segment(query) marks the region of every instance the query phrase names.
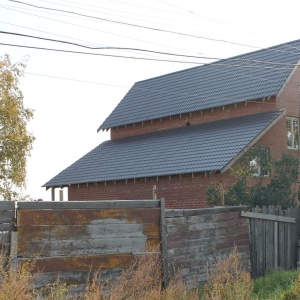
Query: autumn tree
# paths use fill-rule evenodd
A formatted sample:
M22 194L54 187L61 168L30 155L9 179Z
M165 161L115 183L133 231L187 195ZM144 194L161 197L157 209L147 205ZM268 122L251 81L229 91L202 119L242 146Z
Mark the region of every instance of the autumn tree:
M23 74L25 66L24 62L12 63L8 55L5 55L0 58L0 200L13 200L18 197L20 189L25 187L26 183L26 160L30 153L34 139L31 133L27 129L28 122L33 118L33 110L24 107L23 99L23 95L19 88L19 81Z

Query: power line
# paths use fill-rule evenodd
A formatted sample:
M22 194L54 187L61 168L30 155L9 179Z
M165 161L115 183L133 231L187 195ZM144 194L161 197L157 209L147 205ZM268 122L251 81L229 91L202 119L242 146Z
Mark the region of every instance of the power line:
M165 33L169 33L177 35L190 37L194 38L207 40L215 42L219 42L246 47L254 48L259 49L259 47L254 46L225 40L206 37L185 33L157 28L139 25L125 22L118 21L114 20L87 15L66 10L57 9L46 7L38 6L20 1L16 0L8 0L11 2L19 3L25 5L37 8L42 9L61 12L72 14L80 16L99 20L112 23L129 26L144 29L160 32Z
M49 75L37 73L27 72L26 70L25 74L43 77L51 78L55 79L71 81L83 83L94 84L108 86L121 88L125 88L127 89L132 87L130 86L126 86L113 84L97 82L78 79L64 77ZM193 96L197 96L198 94L191 93L185 92L187 93L180 93L176 92L173 93L170 91L165 90L161 89L153 89L138 87L136 85L135 89L136 89L148 92L153 92L158 93L164 95L172 95ZM255 103L268 104L272 104L273 106L273 103L263 102L255 100L248 100L247 102ZM202 99L208 99L206 100L212 99L212 97L206 96L207 97L202 97ZM218 99L223 100L228 100L228 98L220 97L222 98L218 97ZM293 86L299 86L297 85L290 85Z
M160 43L149 42L148 40L144 40L133 38L126 36L118 34L97 29L76 24L63 21L50 18L34 14L21 11L14 9L1 5L0 6L1 7L5 9L33 16L40 18L57 22L74 26L81 28L85 28L86 29L104 33L128 39L146 43L154 45L162 46L168 48L179 50L185 50L183 49L182 49L174 47L168 45L158 44ZM187 50L192 53L196 53L198 52Z
M172 31L156 28L144 26L139 25L130 23L117 21L113 20L86 15L70 11L50 8L38 6L30 4L28 4L24 2L16 0L9 0L7 1L14 2L38 8L47 10L58 11L90 18L97 19L108 22L117 23L123 25L125 25L137 27L144 29L154 30L160 32L176 34L183 36L193 37L194 38L207 40L215 42L220 42L241 46L258 49L264 49L264 48L256 46L245 44L230 41L222 39L218 39L206 37L199 36L175 31ZM43 1L46 2L52 3L53 2L47 1ZM285 51L278 51L281 52L287 52ZM294 47L290 47L296 49L298 49ZM79 25L71 24L77 26ZM156 43L152 43L150 44L154 44Z
M79 54L97 56L113 57L118 58L123 58L139 60L154 61L163 62L182 63L191 64L202 65L203 63L187 61L171 60L162 59L148 58L137 57L131 56L116 55L97 53L87 52L58 49L48 48L42 47L38 47L23 45L12 44L6 43L0 43L0 45L16 47L33 49L40 50L50 51L68 53Z
M123 5L127 5L136 7L145 8L145 9L159 11L164 12L170 14L185 16L187 15L187 14L172 12L168 10L159 9L157 8L144 6L136 4L120 1L109 0L107 1L119 3ZM60 2L65 2L74 4L78 4L82 6L86 6L90 7L101 8L101 7L93 5L71 1L68 1L60 0ZM41 2L45 2L49 3L54 4L65 6L74 7L74 6L63 4L51 1L40 0ZM119 10L107 9L109 10L117 11ZM106 9L108 8L104 8Z
M122 14L124 13L132 15L136 15L148 18L154 19L158 19L166 21L176 22L176 25L170 25L165 23L161 23L155 22L149 20L134 18L130 16L130 20L134 20L157 24L169 27L176 27L181 29L186 29L190 30L192 28L187 28L177 24L193 25L193 31L200 23L191 22L187 22L177 18L171 20L166 17L162 18L156 15L155 16L151 16L139 13L134 13L131 11L127 11L117 10L105 7L102 7L70 1L59 0L61 1L59 2L76 4L82 6L88 7L92 7L93 9L89 9L71 5L63 4L51 1L40 0L40 1L62 6L71 7L77 9L95 12L100 12L95 10L94 8L109 11L118 12ZM245 30L240 30L240 26L238 27L218 20L214 19L195 13L195 15L188 15L195 17L199 16L204 19L205 19L219 23L228 27L234 28L234 30L245 32ZM102 13L123 18L129 18L126 16L118 15L106 12L100 11ZM188 14L181 14L169 11L165 11L168 13L185 16ZM122 4L126 4L130 5L130 3L122 2ZM145 8L152 9L152 8L145 7ZM185 10L184 8L180 10ZM257 37L257 32L255 34ZM166 2L163 3L167 4ZM161 2L163 1L158 1Z
M0 31L0 33L5 34L18 36L37 39L42 40L53 42L61 43L75 46L82 47L87 49L98 50L126 50L133 51L146 52L156 54L166 55L182 57L191 58L197 58L214 60L220 58L213 58L201 56L195 56L165 52L150 50L138 48L122 47L93 47L76 43L66 41L47 38L17 33L4 31Z
M93 47L80 44L66 41L47 38L29 35L11 32L4 31L0 31L0 34L5 34L19 36L28 38L32 38L42 40L61 43L85 48L95 50L119 50L134 51L150 53L163 55L167 55L179 57L190 58L202 59L215 60L222 60L222 58L215 57L199 56L195 56L165 52L151 50L138 48L124 47ZM299 65L276 62L272 62L261 60L248 59L236 58L231 58L232 61L245 62L262 63L260 64L279 66L288 66L293 67ZM41 50L45 50L45 48L41 48ZM83 53L85 54L90 54L92 53ZM231 65L228 63L225 65ZM52 48L48 50L53 50ZM38 49L40 48L35 48Z
M72 40L75 40L88 43L91 44L96 44L96 43L84 40L78 39L71 37L63 35L53 33L36 29L34 28L18 25L7 22L0 21L0 23L6 24L9 25L16 27L22 28L24 29L28 29L34 31L45 33L52 35L61 37L68 38ZM99 44L97 44L103 46L105 45Z
M84 80L70 78L55 76L43 74L28 72L27 71L23 73L36 76L38 76L50 78L64 80L77 82L93 84L109 86L113 87L124 88L129 88L129 86L124 86L112 84L96 82Z

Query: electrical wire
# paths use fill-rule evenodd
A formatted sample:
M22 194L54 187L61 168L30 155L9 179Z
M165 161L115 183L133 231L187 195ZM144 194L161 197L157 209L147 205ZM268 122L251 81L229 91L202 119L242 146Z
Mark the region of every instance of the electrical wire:
M53 42L61 43L75 46L82 47L87 49L98 50L126 50L143 52L147 52L155 54L167 55L179 57L193 58L197 58L213 60L220 59L218 58L213 58L201 56L195 56L165 52L150 50L138 48L122 47L93 47L81 44L66 41L47 38L17 33L4 31L0 31L0 34L5 34L18 36L23 37L31 38L48 41Z
M30 30L39 32L48 34L65 38L82 42L88 43L92 45L96 45L96 43L89 41L84 40L75 38L68 36L57 34L46 31L39 30L31 27L28 27L14 24L7 22L0 21L0 23L5 24L12 26ZM98 44L97 45L105 46L106 45Z
M220 42L229 44L234 45L246 47L258 49L264 49L264 48L247 44L239 43L226 40L222 39L218 39L200 36L195 35L191 34L183 33L175 31L172 31L156 28L144 26L139 25L130 23L117 21L104 18L94 17L95 16L86 15L70 11L50 8L38 6L31 4L26 3L18 0L8 0L8 1L22 4L35 7L37 8L55 11L58 11L90 18L96 19L107 22L118 23L118 24L132 26L144 29L154 30L159 32L175 34L183 36L186 36L194 38L208 40L214 42ZM290 47L296 49L298 49L294 47ZM46 2L50 2L48 1L43 1Z
M57 9L46 7L39 6L31 4L16 0L8 0L8 1L17 3L37 8L42 9L61 12L72 14L80 16L99 20L112 23L129 26L137 28L145 29L164 33L169 33L177 35L190 37L198 39L209 40L209 41L227 43L233 45L259 49L259 47L254 46L225 40L223 39L218 39L200 36L195 35L191 34L174 31L157 28L139 25L125 22L118 21L114 20L87 15L66 10Z
M50 78L64 80L78 82L92 84L102 85L114 87L123 88L131 88L128 86L124 86L113 84L104 83L100 82L96 82L84 80L77 79L71 78L62 77L49 75L36 73L28 72L27 71L23 73L25 74L44 77Z
M137 39L138 38L133 38L119 34L111 33L113 32L108 32L101 30L89 27L83 26L76 24L63 21L50 18L34 14L21 11L8 7L1 5L0 6L1 7L5 9L33 16L40 18L57 22L86 29L98 32L106 33L107 34L116 36L132 40L140 42L147 43L152 45L156 45L171 49L182 50L187 51L193 53L197 53L197 52L170 46L157 43L151 42L147 40Z
M96 53L70 50L41 47L23 45L6 43L0 43L0 45L16 47L32 49L58 52L67 53L87 55L98 56L102 56L120 58L151 61L166 62L200 65L207 65L204 63L193 61L186 61L174 60L164 59L148 58L132 56L117 55L100 53ZM238 58L233 64L234 58L230 59L225 59L218 62L218 66L236 67L243 68L267 69L284 70L286 69L291 70L295 67L300 65L298 64L293 64L277 63L261 61L257 60L251 62L266 64L262 66L238 64L235 62L239 62ZM284 67L289 66L291 67Z
M0 43L0 45L16 47L32 49L59 52L77 54L89 55L96 56L112 57L117 58L124 58L137 60L156 61L161 62L182 63L198 65L203 65L203 63L188 61L170 60L164 59L146 58L130 56L118 55L107 54L77 51L58 49L48 48L42 47L38 47L23 45L12 44L6 43Z
M5 34L24 37L28 38L32 38L42 40L53 42L61 43L71 45L85 48L95 50L123 50L143 52L147 52L155 54L175 56L178 57L191 58L195 58L211 60L222 60L221 58L215 57L199 56L195 56L166 52L156 51L138 48L122 47L93 47L80 44L66 41L47 38L17 33L14 32L0 31L0 34ZM293 67L298 65L276 62L272 62L260 60L247 59L237 58L231 58L232 61L238 61L247 62L260 63L268 65L273 65L288 66Z

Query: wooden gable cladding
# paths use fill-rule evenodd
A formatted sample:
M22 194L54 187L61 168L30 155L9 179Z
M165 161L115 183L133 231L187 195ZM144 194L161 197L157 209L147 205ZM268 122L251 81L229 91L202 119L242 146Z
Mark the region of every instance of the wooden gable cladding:
M48 273L51 278L51 272L61 272L62 275L71 272L87 273L91 270L106 270L113 274L117 274L116 270L127 268L134 259L135 255L147 252L152 248L161 243L160 230L160 209L159 201L122 201L95 201L90 204L85 202L45 203L20 203L18 210L18 259L21 264L34 259L34 271L43 271L44 278Z

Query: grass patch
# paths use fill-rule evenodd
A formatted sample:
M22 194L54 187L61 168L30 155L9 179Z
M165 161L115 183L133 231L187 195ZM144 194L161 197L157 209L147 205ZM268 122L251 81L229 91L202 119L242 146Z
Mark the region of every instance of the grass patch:
M288 291L292 295L292 290L295 290L295 284L297 287L297 279L300 280L299 273L297 270L287 271L279 269L279 270L272 271L268 272L265 276L254 280L253 297L259 300L263 300L267 299L274 300L279 300L300 299L300 298L288 298Z

